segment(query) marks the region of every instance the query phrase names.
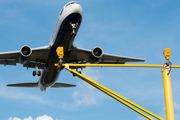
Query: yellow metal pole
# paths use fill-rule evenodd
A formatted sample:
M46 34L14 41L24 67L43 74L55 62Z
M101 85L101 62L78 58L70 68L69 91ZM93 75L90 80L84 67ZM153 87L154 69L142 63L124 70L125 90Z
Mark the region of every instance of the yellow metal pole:
M165 96L166 112L167 120L174 120L174 112L173 105L172 90L171 86L170 71L170 62L169 60L171 56L170 52L170 48L165 48L167 49L164 49L163 53L165 58L167 61L164 65L163 63L162 70L163 75L164 91Z
M167 120L174 120L174 113L173 104L172 91L171 84L170 73L170 69L169 65L165 64L164 64L162 68L163 77L164 87L165 100L166 110Z
M151 67L158 68L162 68L162 65L150 65L146 64L148 65L144 64L68 64L70 68L71 67ZM180 65L171 65L171 68L180 68ZM65 64L62 64L62 66L65 66Z
M137 109L131 105L127 103L113 94L108 91L107 90L100 87L96 84L94 84L80 77L82 79L93 86L100 90L111 97L123 104L133 110L146 118L150 120L155 120L144 113ZM160 118L159 120L161 120Z
M153 119L137 109L133 107L134 106L145 112L160 120L164 120L163 119L147 110L132 102L116 93L101 85L90 79L85 76L84 76L76 71L69 68L68 64L67 63L65 68L80 78L93 86L105 93L115 99L128 107L132 109L143 116L150 120L154 120ZM129 105L130 103L131 105ZM131 106L132 104L133 106Z
M164 53L165 57L168 62L163 65L151 65L133 64L61 64L62 62L61 58L62 59L64 54L62 54L63 52L63 48L61 47L58 48L60 49L56 49L60 51L59 54L57 50L57 52L60 59L60 60L61 61L54 65L57 66L59 68L60 66L64 66L67 70L71 72L83 80L100 90L118 101L130 108L137 112L143 116L150 120L154 120L153 119L142 112L138 110L139 109L151 115L156 118L160 120L164 120L163 119L156 115L150 112L134 103L130 101L116 93L99 84L77 72L76 71L69 68L70 67L108 67L153 67L158 68L162 67L163 77L164 84L165 100L166 106L167 120L174 120L174 112L173 108L172 91L171 86L170 71L169 60L171 55L170 54L170 50L169 48L165 49L163 53ZM180 66L178 65L171 65L171 68L180 68ZM138 109L137 109L133 107L134 106L137 107ZM132 106L130 105L134 105Z

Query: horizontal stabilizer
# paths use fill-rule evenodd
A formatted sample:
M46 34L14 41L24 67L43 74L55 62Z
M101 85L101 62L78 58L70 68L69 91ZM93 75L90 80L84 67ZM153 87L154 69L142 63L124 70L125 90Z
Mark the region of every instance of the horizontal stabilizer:
M76 85L70 84L60 83L56 83L51 87L76 87Z
M23 83L11 84L6 85L9 87L38 87L38 82L33 82L29 83ZM76 85L69 84L61 83L56 83L52 86L50 87L76 87Z
M38 83L37 82L33 82L31 83L21 83L13 84L9 84L6 86L13 87L38 87Z

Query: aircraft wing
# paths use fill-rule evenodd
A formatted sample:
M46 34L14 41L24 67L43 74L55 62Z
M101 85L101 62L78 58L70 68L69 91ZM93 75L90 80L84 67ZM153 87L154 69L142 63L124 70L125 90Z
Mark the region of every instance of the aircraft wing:
M126 62L144 62L145 60L146 59L142 59L129 57L114 55L103 53L103 55L100 61L99 60L99 64L124 64ZM88 50L80 48L75 47L72 51L71 57L70 60L71 63L87 63L89 62L92 51L90 50Z
M39 66L40 69L44 67L43 63L45 63L48 57L49 51L49 46L45 46L41 47L35 48L32 49L32 53L30 57L30 62L27 63L29 64L25 64L24 67L30 67L34 68L36 64L36 62L37 62L41 63L39 64L40 68ZM4 52L0 53L0 64L7 65L16 65L16 63L19 63L19 57L20 51L13 51L9 52Z

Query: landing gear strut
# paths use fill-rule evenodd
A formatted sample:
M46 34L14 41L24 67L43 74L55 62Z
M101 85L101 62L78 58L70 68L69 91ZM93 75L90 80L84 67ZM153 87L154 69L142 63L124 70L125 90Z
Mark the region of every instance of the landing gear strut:
M33 76L37 75L40 76L41 76L41 71L38 71L38 67L36 65L35 69L36 67L36 71L33 71Z

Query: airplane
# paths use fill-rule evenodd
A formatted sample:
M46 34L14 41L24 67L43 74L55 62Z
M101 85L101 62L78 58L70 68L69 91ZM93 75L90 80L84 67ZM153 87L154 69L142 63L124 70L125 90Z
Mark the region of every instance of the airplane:
M103 52L102 48L98 47L94 47L92 50L88 50L80 48L77 47L73 45L73 42L75 38L79 28L81 24L83 11L81 6L78 2L72 1L63 6L63 7L59 13L57 22L54 31L50 40L49 45L41 47L31 49L29 46L23 46L19 51L5 52L0 53L0 64L7 65L15 65L19 63L23 65L23 67L31 68L35 68L37 70L33 71L33 76L38 75L38 82L22 83L13 84L9 84L6 86L15 87L39 87L40 91L46 91L48 88L53 87L75 87L76 85L62 83L58 83L56 82L60 73L64 68L65 67L61 67L59 68L54 65L59 61L59 59L56 51L59 46L63 47L64 51L64 56L62 60L62 63L85 63L89 64L93 63L100 64L123 64L126 62L143 62L146 60L142 59L134 58L114 55L108 54L103 53ZM72 69L79 69L76 67Z

